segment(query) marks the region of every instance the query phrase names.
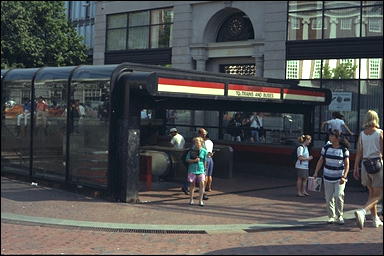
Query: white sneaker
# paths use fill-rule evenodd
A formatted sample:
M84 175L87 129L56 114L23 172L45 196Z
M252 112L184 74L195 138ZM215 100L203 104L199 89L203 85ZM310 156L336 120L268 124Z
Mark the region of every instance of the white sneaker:
M335 222L335 218L333 217L329 217L327 223L329 224L333 224Z
M337 220L337 224L342 225L346 224L345 223L344 220L342 216L340 216Z
M354 212L356 219L356 223L360 229L363 229L365 220L365 213L364 209L359 209Z
M376 218L373 219L373 226L377 228L378 227L383 226L383 222L381 220L377 215Z

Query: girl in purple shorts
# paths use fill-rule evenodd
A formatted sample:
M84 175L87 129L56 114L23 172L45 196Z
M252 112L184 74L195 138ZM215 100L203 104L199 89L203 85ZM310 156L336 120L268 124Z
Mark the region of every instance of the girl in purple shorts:
M207 150L202 147L203 143L203 139L200 137L193 138L194 146L193 150L189 151L186 157L186 161L189 163L188 170L188 181L190 184L190 200L189 204L192 205L194 204L193 197L194 199L194 191L196 178L199 183L199 205L204 207L203 199L205 184L205 169L207 157L208 153Z

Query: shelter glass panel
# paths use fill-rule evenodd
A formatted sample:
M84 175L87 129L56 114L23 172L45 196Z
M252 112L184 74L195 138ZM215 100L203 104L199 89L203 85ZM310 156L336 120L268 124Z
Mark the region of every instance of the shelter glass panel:
M224 140L230 140L236 142L263 144L289 144L296 143L297 138L302 134L304 125L304 115L300 114L286 113L251 112L224 112L223 118L224 136Z
M38 68L35 69L18 69L9 71L4 78L2 91L3 105L3 118L1 128L1 171L13 172L24 175L29 175L31 147L31 115L32 103L31 99L32 93L32 79Z
M78 69L74 72L70 90L70 105L68 109L69 121L69 172L72 181L76 183L106 187L107 183L108 157L109 114L110 94L110 81L112 73L117 65L108 65L106 66L85 66Z
M53 179L64 180L66 172L66 143L67 125L66 112L68 96L68 81L71 71L76 67L64 67L60 68L45 68L37 74L35 81L35 112L33 142L33 174L36 176L43 176L44 178Z

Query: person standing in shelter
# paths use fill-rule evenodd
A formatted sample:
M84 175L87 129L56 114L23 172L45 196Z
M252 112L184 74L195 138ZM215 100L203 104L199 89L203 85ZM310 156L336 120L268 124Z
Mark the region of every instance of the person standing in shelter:
M38 99L38 101L36 104L36 114L37 128L43 126L45 134L47 134L47 121L48 105L42 96L41 95Z
M80 122L85 118L86 114L85 108L83 103L81 103L78 101L77 100L77 104L79 111L79 118Z
M24 98L23 111L24 112L18 115L17 114L17 119L16 136L18 136L20 135L21 127L21 119L25 118L24 119L23 134L25 134L25 130L28 124L28 118L30 118L31 114L32 104L28 97Z
M175 128L171 128L169 132L171 137L171 139L170 143L177 149L184 149L185 141L184 137L180 134L179 134L177 129ZM188 183L186 180L181 186L181 190L187 195L189 194L188 191Z
M194 204L194 196L195 182L197 181L199 184L199 205L204 207L203 199L205 183L205 168L208 152L203 147L204 140L200 137L196 137L193 139L194 145L194 150L192 150L187 153L186 160L188 163L188 177L187 179L190 184L190 199L189 204L192 205Z
M261 142L261 138L264 138L263 119L259 112L253 112L253 114L250 119L251 125L250 124L251 130L251 141L254 142Z
M170 130L170 134L172 138L171 139L170 143L173 144L174 147L178 149L183 149L185 144L185 140L183 136L180 134L179 134L177 129L175 128L171 128Z
M297 148L297 160L295 164L295 167L297 171L297 180L296 184L297 192L297 196L301 197L308 196L310 196L309 195L306 190L307 185L307 181L309 174L309 161L313 159L309 152L308 146L311 142L311 136L309 135L303 135L298 138L298 140L300 144Z
M363 229L364 225L366 212L370 209L374 227L378 227L383 226L383 221L377 216L377 203L383 198L383 130L379 128L379 118L377 113L370 109L366 114L364 125L364 130L360 133L356 155L353 174L354 178L358 180L360 177L362 185L368 187L368 201L362 208L355 211L356 222L360 229ZM371 169L369 165L365 166L365 161L369 160L374 161L376 168L372 168L372 171L366 169ZM361 160L362 160L361 169L361 174L359 173Z
M329 120L322 123L321 128L322 130L327 123L328 127L328 131L330 131L337 130L341 135L343 131L343 128L347 130L348 131L350 135L354 135L353 133L345 123L343 119L342 120L343 116L340 112L333 112L332 115L332 119Z
M341 137L339 131L334 130L329 133L329 140L332 144L326 144L322 149L320 158L317 163L313 177L316 178L324 162L323 175L326 205L328 215L328 223L331 224L336 221L340 226L344 224L343 212L344 206L344 191L349 170L349 143L346 139Z
M232 118L228 124L227 129L228 129L228 133L232 136L232 140L234 141L241 142L242 126L241 116L240 113L236 113L234 117Z
M201 128L198 131L199 136L203 138L204 142L204 143L203 147L207 150L208 154L207 156L206 175L206 185L205 189L208 193L209 192L212 190L212 178L214 163L212 158L213 154L213 145L214 147L212 140L210 140L208 136L208 132L205 129Z

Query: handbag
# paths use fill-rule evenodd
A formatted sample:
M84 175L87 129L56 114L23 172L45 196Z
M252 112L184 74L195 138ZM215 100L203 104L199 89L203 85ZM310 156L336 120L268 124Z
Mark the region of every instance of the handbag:
M382 163L381 158L370 158L372 159L366 158L368 159L363 159L363 164L364 166L366 171L370 174L374 174L378 172L382 169Z

